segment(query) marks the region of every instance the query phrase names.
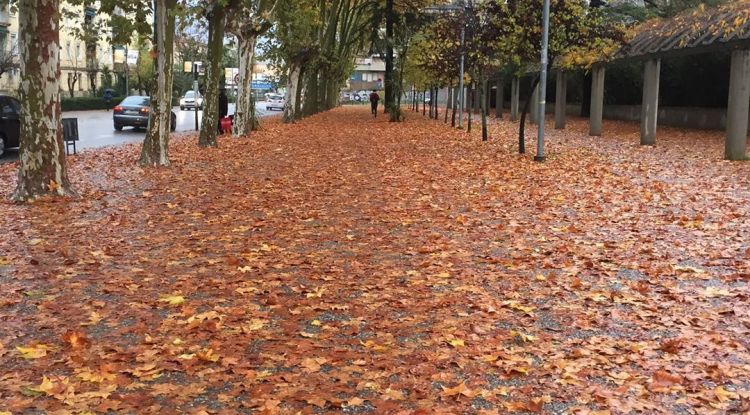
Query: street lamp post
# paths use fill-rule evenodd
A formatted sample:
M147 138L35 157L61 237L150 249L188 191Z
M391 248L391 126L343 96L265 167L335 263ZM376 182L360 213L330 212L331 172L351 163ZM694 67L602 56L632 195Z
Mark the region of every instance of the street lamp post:
M541 60L539 94L538 115L539 121L538 126L537 149L537 154L533 160L540 162L545 160L544 142L545 140L545 116L547 75L548 55L549 33L550 0L544 0L543 11L543 26L542 37Z
M199 93L199 85L198 81L199 65L197 62L193 62L192 69L193 76L194 108L194 122L195 130L199 132L199 119L198 115L199 107L198 101ZM201 107L203 103L201 100Z
M128 53L128 47L126 44L125 49L125 79L125 96L127 97L129 94L129 74Z

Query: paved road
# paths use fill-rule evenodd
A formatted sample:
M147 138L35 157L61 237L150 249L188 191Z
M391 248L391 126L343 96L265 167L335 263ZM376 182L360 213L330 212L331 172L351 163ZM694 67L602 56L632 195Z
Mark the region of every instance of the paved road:
M74 117L78 119L80 141L76 144L78 150L116 145L126 143L142 141L145 135L145 130L126 127L123 131L114 131L111 112L103 111L72 111L63 113L63 117ZM178 106L172 109L177 116L177 125L176 132L195 131L195 112L191 110L181 111ZM8 149L0 158L0 164L16 161L18 157L18 149ZM266 111L264 101L256 102L256 113L261 117L281 113L278 111ZM234 114L234 104L229 104L229 114ZM202 117L202 111L198 111L199 123Z

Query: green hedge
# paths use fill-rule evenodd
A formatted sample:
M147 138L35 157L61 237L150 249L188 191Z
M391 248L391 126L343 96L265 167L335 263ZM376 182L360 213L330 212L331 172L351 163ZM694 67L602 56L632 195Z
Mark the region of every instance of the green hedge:
M62 111L92 110L97 110L108 109L106 101L103 97L77 97L73 98L67 97L61 97L61 103ZM110 106L117 105L123 98L121 97L113 97Z

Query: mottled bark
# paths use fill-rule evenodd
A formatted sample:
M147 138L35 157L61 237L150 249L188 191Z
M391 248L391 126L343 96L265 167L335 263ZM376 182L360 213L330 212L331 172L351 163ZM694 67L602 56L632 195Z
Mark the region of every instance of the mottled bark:
M448 85L447 94L448 94L447 99L446 106L446 110L444 114L444 123L446 123L447 125L448 120L448 116L449 112L452 108L452 97L453 89L449 86Z
M430 95L432 96L431 101L433 103L434 111L434 117L437 121L439 118L439 107L438 103L439 97L439 89L440 88L436 87L432 90L435 91Z
M285 106L283 120L286 123L293 123L297 118L297 111L298 105L297 101L299 84L301 72L301 65L297 63L292 63L290 66L289 71L285 101Z
M170 163L168 155L168 146L171 123L171 106L173 73L175 18L173 12L177 0L155 0L155 41L156 59L155 63L156 69L156 82L151 95L151 102L148 131L144 140L139 163L143 166L168 166Z
M456 126L456 120L457 110L459 106L459 89L460 88L457 87L453 88L453 95L452 93L453 100L453 104L451 113L451 126L454 127Z
M488 141L488 128L487 124L488 104L488 92L489 86L488 81L485 79L481 81L481 113L482 135L482 141Z
M467 132L471 132L472 128L472 116L473 112L472 108L476 107L475 106L476 96L476 90L474 85L472 82L470 89L469 98L468 113L467 128Z
M317 68L309 71L306 77L305 96L303 107L303 116L309 116L318 112L319 81L318 72Z
M299 73L298 82L298 86L296 91L295 108L295 120L301 120L303 117L302 111L302 107L303 89L301 83L304 78L306 71L305 66L302 66Z
M203 120L199 137L199 147L216 147L217 143L216 138L218 133L219 117L219 102L218 102L221 79L224 47L223 42L226 24L226 12L223 6L216 5L207 13L208 23L208 64L206 68L206 87L205 85Z
M253 36L238 36L239 56L239 75L238 90L234 122L233 127L233 135L236 137L248 136L254 128L254 102L252 92L253 63L255 52L257 38Z
M327 96L329 87L331 82L330 75L326 76L323 76L321 80L321 84L319 87L320 89L318 94L317 107L317 112L328 110L327 105Z
M22 108L20 132L20 143L18 181L12 199L19 202L31 200L49 194L64 196L73 194L67 175L61 122L60 87L59 0L18 0L18 10L21 57L20 61L21 79L19 91Z
M524 155L525 151L525 127L526 115L531 107L532 101L533 92L536 88L539 82L539 76L537 75L533 81L531 85L531 89L528 91L526 100L522 111L520 120L519 125L519 134L518 138L519 142L519 153Z
M394 46L394 27L395 21L394 0L386 0L386 45L385 64L384 95L384 111L386 112L390 111L394 103Z
M271 22L266 19L273 14L277 0L271 1L231 3L232 11L227 17L226 31L233 34L237 37L239 49L239 72L238 93L233 126L233 135L237 137L246 136L259 127L258 121L255 114L255 103L252 91L253 64L257 45L257 39L266 33L272 26Z
M326 105L327 109L332 109L338 106L339 100L339 95L340 87L339 83L334 81L330 83L327 89L326 98Z

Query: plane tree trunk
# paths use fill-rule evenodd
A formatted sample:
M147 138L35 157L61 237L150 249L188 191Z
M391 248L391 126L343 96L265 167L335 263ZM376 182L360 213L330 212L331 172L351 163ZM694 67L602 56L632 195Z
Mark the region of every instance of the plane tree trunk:
M21 81L19 90L22 107L18 179L12 199L19 202L28 201L47 194L63 196L73 194L67 174L62 134L60 96L59 0L20 0L18 4L19 32L23 46L21 53Z
M286 123L292 123L296 121L297 117L297 112L298 104L297 106L298 91L302 67L301 63L293 62L290 66L287 84L287 88L285 100L285 104L283 120Z
M394 8L394 0L386 0L386 48L385 61L384 100L385 98L384 107L386 112L391 112L394 102L394 25L395 21Z
M236 137L248 136L255 127L255 119L254 102L252 94L253 60L254 60L257 39L254 35L247 36L237 35L239 50L239 77L237 98L233 128L233 135Z
M219 102L218 102L222 68L223 54L224 47L223 42L226 24L226 12L225 7L217 4L207 13L208 23L208 63L206 71L206 87L203 104L204 104L203 121L199 137L199 147L216 147L217 143L216 138L218 133L219 121Z
M156 56L156 81L151 102L148 131L144 140L139 163L143 166L168 166L170 163L168 155L168 145L171 123L171 112L174 48L175 16L172 12L176 5L176 0L156 0L155 5L155 35L154 33Z
M238 137L248 136L254 130L258 128L258 122L255 112L255 103L252 91L253 65L257 44L257 39L265 34L273 26L266 16L270 16L278 0L271 2L263 2L261 10L254 8L252 3L244 2L229 2L233 8L231 13L226 18L226 31L235 35L238 41L239 53L239 75L237 101L233 126L233 136Z
M310 116L316 114L319 110L319 93L320 85L317 67L309 71L306 77L305 97L303 105L303 116Z

